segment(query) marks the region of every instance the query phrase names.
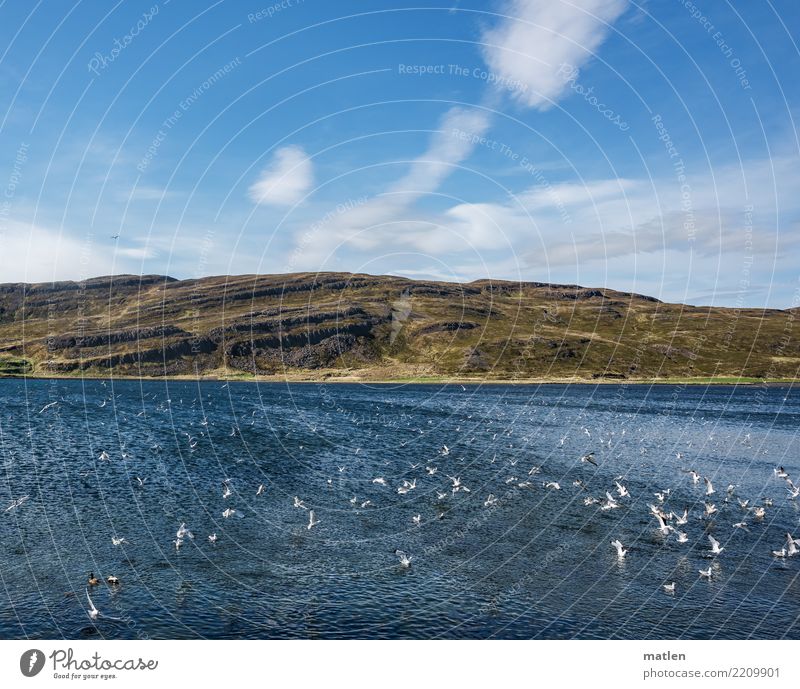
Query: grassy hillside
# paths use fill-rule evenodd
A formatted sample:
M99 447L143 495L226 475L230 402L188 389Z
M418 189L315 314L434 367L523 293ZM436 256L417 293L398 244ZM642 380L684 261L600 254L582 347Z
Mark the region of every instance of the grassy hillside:
M114 276L75 282L0 285L0 375L99 375L168 376L270 375L303 378L353 377L365 379L395 379L448 377L494 379L701 379L706 378L795 379L800 365L800 343L792 311L709 308L664 303L642 295L568 285L482 281L459 284L342 273L227 276L180 281L162 276Z

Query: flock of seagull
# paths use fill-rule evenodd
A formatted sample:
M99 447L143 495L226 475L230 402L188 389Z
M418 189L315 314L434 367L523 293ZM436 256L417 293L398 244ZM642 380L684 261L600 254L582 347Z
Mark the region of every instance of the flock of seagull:
M690 518L688 507L684 507L682 513L668 512L660 506L667 502L671 492L670 488L653 493L659 504L650 504L649 508L652 515L657 521L659 533L666 537L674 534L676 543L688 543L689 539L686 528ZM742 515L739 521L732 524L732 528L748 530L748 515L755 522L763 521L767 514L766 509L774 505L773 498L762 498L762 505L752 504L750 499L743 499L736 496L736 486L730 483L725 490L724 504L732 503L735 498ZM681 469L690 476L693 484L698 484L702 478L704 485L704 495L703 510L699 516L700 520L709 520L720 511L711 497L716 493L711 479L703 476L693 469ZM785 544L778 550L771 550L773 558L782 559L794 557L800 553L800 540L787 531ZM796 500L800 492L784 468L780 466L773 470L775 476L785 481L789 500ZM603 501L590 497L585 498L584 504L588 505L600 503L602 510L619 508L619 503L610 492L606 492L606 499ZM706 552L707 557L715 558L725 550L720 541L711 534L706 534L710 547ZM610 543L615 548L618 560L624 559L629 551L618 538ZM698 569L699 578L710 580L718 574L712 566ZM673 594L676 589L676 581L663 583L662 588L666 593ZM619 498L626 497L630 494L617 480L615 482ZM678 452L677 459L681 459L682 455Z
M373 487L368 495L352 495L347 501L353 509L361 511L376 507L381 501L381 491L393 491L399 496L406 496L427 484L421 494L435 496L435 519L442 520L446 515L445 503L458 495L467 496L474 491L464 483L456 467L459 460L453 460L451 448L443 444L434 457L426 461L414 462L399 478L381 474L363 482ZM669 538L678 544L690 543L690 524L698 522L719 531L720 508L715 501L716 491L711 479L692 469L680 469L688 476L695 491L702 491L702 508L697 513L692 505L677 506L672 487L653 492L648 507L655 528L665 544ZM591 480L608 460L598 460L594 452L588 452L577 459L576 465L593 474L572 482L572 497L581 497L583 506L603 513L631 507L638 502L624 474L615 476L612 485L594 495L588 486ZM740 514L730 527L735 531L748 531L752 524L764 521L774 503L771 498L752 499L740 496L735 485L729 484L720 503ZM512 459L506 459L511 474L499 484L517 490L540 490L557 493L563 489L558 478L544 478L544 466L534 465L527 469L515 469L521 457L518 451ZM725 543L710 533L704 533L710 547L701 556L713 560L711 565L697 569L700 579L710 580L719 576L718 560L726 548ZM240 493L233 488L232 478L223 478L220 489L225 508L220 512L223 519L243 518L245 513L232 505ZM302 524L310 531L323 523L309 499L296 495L291 498L291 507L303 514ZM782 560L796 557L800 551L800 539L787 532L784 542L771 551L772 557ZM85 592L90 620L106 617L97 608L88 591L102 582L90 572ZM783 467L774 469L774 476L786 483L787 499L794 501L800 496L800 490ZM181 522L172 542L178 551L195 536L185 522ZM619 561L625 560L637 546L623 544L619 537L609 541ZM488 509L502 505L502 499L493 492L479 496L476 505ZM400 548L391 550L401 569L409 570L415 558ZM15 498L4 510L9 513L23 506L30 496ZM250 489L256 498L269 493L268 485L259 482ZM131 545L124 536L113 534L110 540L114 547ZM185 432L190 453L197 449L198 437ZM664 592L671 595L676 591L676 581L665 581L661 586ZM411 516L411 526L420 527L428 520L418 513ZM135 485L142 490L148 485L146 477L134 476ZM108 451L104 450L96 457L101 462L113 461ZM112 575L105 579L112 588L120 585L119 577ZM208 543L216 544L220 536L213 531L206 536ZM233 426L230 435L241 435L241 428ZM56 406L57 401L43 407L40 414ZM346 465L336 467L340 475L349 470ZM505 463L494 455L489 464ZM333 488L333 478L326 478L327 488ZM675 463L680 466L683 456L678 452ZM204 427L209 424L205 417L199 424ZM162 448L157 445L150 449L159 452ZM584 433L591 438L588 429L583 428ZM123 460L128 456L123 447Z

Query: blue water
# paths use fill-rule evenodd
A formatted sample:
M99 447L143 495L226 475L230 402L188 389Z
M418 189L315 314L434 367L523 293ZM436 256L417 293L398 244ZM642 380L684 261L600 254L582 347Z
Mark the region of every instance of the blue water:
M785 545L787 531L800 538L798 506L772 469L781 464L800 484L800 392L787 387L567 386L262 385L212 382L0 380L0 635L4 638L800 638L800 557L777 560L770 552ZM648 507L668 487L664 511L690 509L687 544L661 535ZM582 504L588 494L602 499L619 475L631 494L618 509L604 511ZM718 514L703 520L704 484L694 485L681 468L693 468L712 480ZM120 586L97 585L90 593L102 617L89 620L84 587L89 572L120 577ZM774 502L761 522L738 505L737 497L758 504L770 496ZM725 549L717 558L709 557L707 533L714 534ZM183 521L195 536L176 549L176 531ZM308 530L308 510L292 506L295 495L314 511L319 524ZM631 550L621 563L609 542L617 537ZM579 463L579 457L592 449L599 467ZM410 568L401 567L395 548L412 556ZM701 581L697 569L712 566L713 579ZM417 485L404 495L397 492L404 479ZM453 493L450 475L470 489ZM677 582L672 597L660 588L667 581ZM544 481L559 481L561 491L543 488ZM735 484L734 497L726 501L726 485ZM28 500L6 512L1 511L26 495ZM226 478L233 495L222 498ZM731 528L744 519L749 531ZM240 515L222 518L229 506ZM490 493L499 501L484 506Z

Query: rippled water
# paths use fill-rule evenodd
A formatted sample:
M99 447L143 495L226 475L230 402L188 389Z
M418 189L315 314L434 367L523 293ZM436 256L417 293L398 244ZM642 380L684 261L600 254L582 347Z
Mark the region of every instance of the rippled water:
M0 511L26 495L30 499L0 515L0 637L135 638L800 638L800 556L779 561L770 553L785 544L787 531L800 538L798 506L772 468L782 464L800 485L800 393L789 388L672 386L513 386L269 385L181 382L0 380ZM664 511L690 509L686 545L660 534L648 506L668 487ZM619 509L603 511L582 504L587 494L602 498L620 475L631 494ZM90 594L104 617L90 621L84 589L88 572L121 578L120 586L97 585ZM695 485L681 467L691 467L712 479L717 515L703 520L704 484ZM766 496L775 500L761 522L738 505L737 496L759 505ZM178 551L173 542L182 521L195 534ZM307 510L293 507L293 496L301 498L321 521L309 531ZM711 559L706 532L716 535L725 551ZM621 563L609 541L618 537L631 551ZM403 569L393 551L400 548L412 557L411 566ZM592 449L600 467L580 463L579 457ZM454 493L448 475L458 477L469 490ZM712 580L700 580L698 569L712 566ZM676 581L674 597L661 590L665 581ZM404 479L417 485L404 495L397 492ZM725 502L727 484L735 484L735 497ZM544 489L544 481L558 481L562 490ZM750 531L731 528L744 518ZM222 498L225 478L234 494ZM241 515L222 518L228 506ZM114 535L127 541L114 547Z

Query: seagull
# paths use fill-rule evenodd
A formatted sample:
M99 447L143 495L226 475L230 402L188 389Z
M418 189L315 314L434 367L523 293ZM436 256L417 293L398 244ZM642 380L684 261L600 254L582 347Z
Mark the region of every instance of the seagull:
M439 468L435 467L427 466L426 469L427 473L432 476L436 474Z
M785 558L787 553L786 548L784 547L779 551L772 551L772 555L777 558Z
M537 474L541 472L541 467L537 466L532 466L528 473L529 477L530 476Z
M749 530L747 529L747 525L745 521L739 521L741 522L734 523L733 526L735 528Z
M678 536L677 541L679 543L684 543L688 541L688 535L684 532L677 531Z
M145 484L147 480L147 478L143 479L138 476L135 477L139 487L144 487Z
M619 497L625 497L629 496L629 492L626 487L627 486L622 485L617 481L615 481L615 483Z
M404 552L398 549L393 552L398 557L401 568L409 568L412 560L412 556L409 556Z
M26 495L12 501L9 506L3 511L7 513L15 509L25 503L30 497Z
M758 506L753 508L753 512L754 516L755 519L760 520L764 518L765 514L765 510L762 506Z
M420 513L412 517L412 522L417 525L421 525L421 518L422 520Z
M98 458L99 460L104 461L110 461L110 457L106 450L102 451Z
M295 496L293 500L294 500L293 505L295 508L308 509L304 502L296 496Z
M694 470L690 469L688 470L683 470L684 472L689 474L691 477L694 484L700 483L699 482L701 477L699 473Z
M48 409L58 404L58 401L54 401L44 406L37 414L41 414Z
M664 520L660 513L655 513L654 515L658 521L659 525L659 531L664 535L668 535L673 528L671 525L667 525Z
M443 445L442 449L440 450L440 454L443 456L447 456L451 453L447 445Z
M307 527L308 531L320 522L316 519L314 510L310 510L309 513L309 521Z
M606 499L601 505L601 510L606 511L619 508L620 505L609 492L606 492Z
M738 499L738 503L742 509L747 509L749 504L749 499L746 500Z
M484 507L490 507L494 505L498 502L498 500L493 494L489 494L489 495L484 503Z
M706 496L709 496L715 493L715 491L711 482L707 477L704 477L704 481L706 485Z
M361 503L360 507L362 508L366 508L366 507L371 505L372 504L371 500L365 500L365 501Z
M715 505L713 504L705 503L705 511L704 516L708 517L710 516L718 511Z
M441 501L447 498L447 493L442 492L437 490L436 493L437 495L437 499Z
M214 543L218 540L218 537L216 533L213 533L208 536L208 538L209 542Z
M260 496L261 495L265 492L265 488L264 484L260 484L257 490L256 497Z
M181 540L185 537L192 539L194 538L193 534L186 527L185 523L182 523L176 533L176 538Z
M668 584L663 584L662 586L665 592L669 594L673 594L675 591L675 586L676 586L675 582L672 582Z
M611 545L615 548L617 552L617 556L620 560L624 558L628 551L628 550L624 548L621 542L617 539L611 542Z
M579 459L583 463L589 463L595 466L596 467L598 466L596 462L594 460L594 454L595 453L591 452L584 455Z
M672 515L675 517L677 525L685 525L688 521L688 509L685 508L683 514L683 515Z
M91 619L94 620L98 618L100 614L99 610L95 606L90 596L89 597L88 589L85 589L86 597L89 603L90 607L88 614Z
M128 543L124 537L112 537L112 542L114 546L118 546L124 543Z
M229 518L233 516L242 516L241 513L236 510L231 508L228 508L222 512L223 519L224 518Z
M223 488L222 497L226 499L232 495L232 491L227 483L223 483Z
M720 542L713 537L709 533L708 538L711 545L711 553L715 555L719 554L725 549L720 547Z
M383 477L380 477L373 479L372 482L374 484L385 485L383 486L388 485L386 481Z
M800 541L800 539L798 540L794 539L790 533L787 533L787 553L788 557L793 557L797 555L800 550L798 550L797 545Z
M546 482L542 485L546 488L552 489L557 491L561 489L559 483L554 481L549 481L551 482Z
M113 586L119 585L121 583L120 582L119 578L113 575L111 575L107 577L107 583Z
M700 574L701 578L705 578L710 580L712 577L712 569L710 566L705 570L698 570L699 574Z

